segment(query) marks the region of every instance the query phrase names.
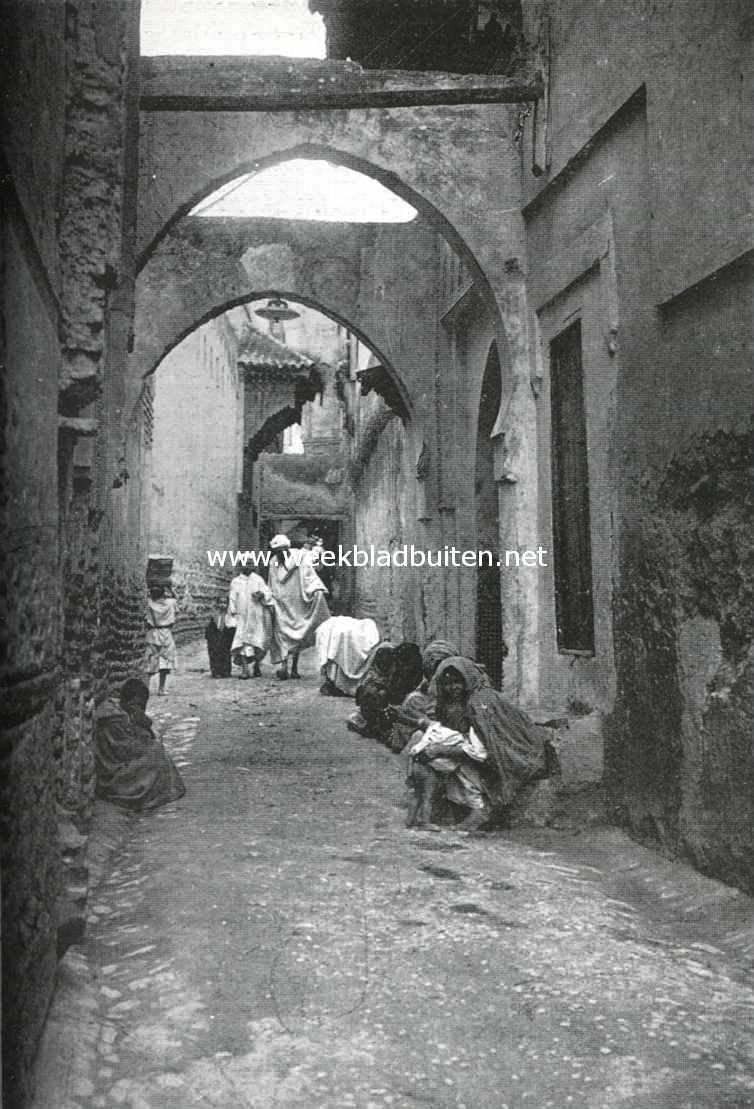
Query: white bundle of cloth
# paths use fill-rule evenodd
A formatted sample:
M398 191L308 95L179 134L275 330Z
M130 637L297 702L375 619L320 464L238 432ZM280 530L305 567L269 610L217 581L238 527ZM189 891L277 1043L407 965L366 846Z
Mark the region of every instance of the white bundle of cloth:
M320 625L316 632L316 644L318 665L324 678L328 679L342 692L349 696L353 696L359 683L367 672L371 655L379 640L379 631L374 621L370 619L361 620L344 616L333 616Z
M478 765L488 760L488 753L471 726L467 735L444 726L435 721L426 728L421 737L412 742L407 749L410 762L419 757L422 751L431 746L437 751L438 747L442 749L442 754L435 753L429 762L432 769L444 776L447 799L472 811L484 809L483 786Z

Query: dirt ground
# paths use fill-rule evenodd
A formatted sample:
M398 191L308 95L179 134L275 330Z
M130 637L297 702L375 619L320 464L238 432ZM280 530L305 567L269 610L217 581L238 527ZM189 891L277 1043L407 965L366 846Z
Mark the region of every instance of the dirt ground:
M211 680L202 648L188 648L167 695L149 706L187 781L187 797L153 815L127 819L99 809L103 829L118 827L92 907L87 942L67 955L39 1063L37 1109L279 1109L521 1109L616 1109L731 1109L754 1105L754 905L745 896L632 844L614 828L591 828L575 835L544 828L478 836L406 831L403 769L397 757L344 729L352 701L320 697L311 657L300 682L277 682L266 664L263 680Z

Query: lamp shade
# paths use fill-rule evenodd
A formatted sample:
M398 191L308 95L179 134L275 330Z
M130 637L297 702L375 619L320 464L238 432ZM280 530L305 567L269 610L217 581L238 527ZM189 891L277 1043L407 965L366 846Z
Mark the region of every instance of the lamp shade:
M300 313L291 308L286 301L281 298L276 297L269 300L266 306L255 310L255 314L263 318L277 322L284 320L292 320L300 317Z

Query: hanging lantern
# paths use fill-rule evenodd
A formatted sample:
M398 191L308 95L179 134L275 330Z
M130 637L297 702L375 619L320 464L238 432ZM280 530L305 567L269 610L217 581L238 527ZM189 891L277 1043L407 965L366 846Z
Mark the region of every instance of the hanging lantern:
M300 313L291 308L286 301L279 297L274 297L270 299L265 307L255 310L255 314L270 321L273 324L277 324L282 321L295 319L300 317Z

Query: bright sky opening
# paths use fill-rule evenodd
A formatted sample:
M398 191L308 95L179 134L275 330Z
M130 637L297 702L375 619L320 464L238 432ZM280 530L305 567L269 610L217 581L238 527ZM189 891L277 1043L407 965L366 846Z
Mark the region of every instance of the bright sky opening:
M143 0L141 8L141 55L244 55L322 58L326 56L325 29L321 16L309 12L307 0Z
M254 174L248 174L227 183L199 203L190 214L203 217L270 218L335 222L384 222L399 223L412 221L417 214L414 208L374 179L345 167L314 159L295 159Z

